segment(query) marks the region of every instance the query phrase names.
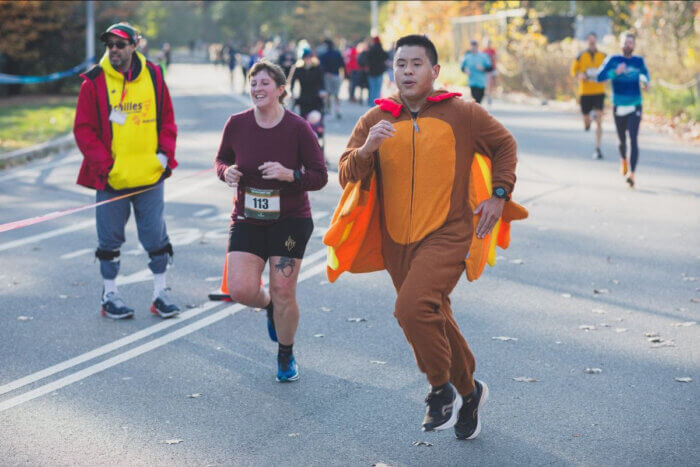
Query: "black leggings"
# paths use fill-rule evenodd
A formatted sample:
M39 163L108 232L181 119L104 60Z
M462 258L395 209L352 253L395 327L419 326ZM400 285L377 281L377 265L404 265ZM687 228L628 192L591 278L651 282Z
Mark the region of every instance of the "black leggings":
M617 116L617 106L613 106L613 113L618 136L620 142L619 147L620 155L622 159L626 159L626 133L629 133L630 143L630 170L634 173L637 164L639 152L637 139L641 120L642 106L640 105L636 107L634 112L624 116Z

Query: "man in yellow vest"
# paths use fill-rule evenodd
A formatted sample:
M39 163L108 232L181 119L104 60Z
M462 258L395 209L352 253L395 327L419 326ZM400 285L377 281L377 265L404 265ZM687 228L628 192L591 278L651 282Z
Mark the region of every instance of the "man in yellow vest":
M79 94L73 133L84 158L76 183L96 190L96 201L105 203L96 207L96 221L99 246L96 252L104 282L101 311L104 316L114 319L131 318L135 312L120 297L116 284L120 263L120 248L125 240L125 227L133 206L139 239L150 258L149 266L154 276L154 291L151 312L167 319L178 313L179 309L166 294L166 272L168 261L173 254L164 219L163 180L169 176L177 165L174 155L177 130L175 123L171 99L160 68L152 63L136 50L140 37L136 29L127 23L118 23L108 28L100 37L106 46L105 54L97 65L81 76L84 80Z
M579 81L580 104L586 132L591 128L591 115L596 123L596 148L592 158L596 159L602 159L603 155L600 149L602 134L602 115L604 106L605 94L605 87L604 83L599 83L596 78L598 69L602 64L606 56L605 54L597 49L597 35L592 31L587 37L588 46L587 50L581 52L573 63L571 69L571 75L577 77Z

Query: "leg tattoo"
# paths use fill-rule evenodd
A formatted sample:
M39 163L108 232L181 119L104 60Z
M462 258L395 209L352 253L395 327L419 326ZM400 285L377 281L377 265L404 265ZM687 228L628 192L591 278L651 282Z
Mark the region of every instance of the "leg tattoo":
M296 263L295 258L281 257L278 263L274 265L275 269L288 278L293 274Z

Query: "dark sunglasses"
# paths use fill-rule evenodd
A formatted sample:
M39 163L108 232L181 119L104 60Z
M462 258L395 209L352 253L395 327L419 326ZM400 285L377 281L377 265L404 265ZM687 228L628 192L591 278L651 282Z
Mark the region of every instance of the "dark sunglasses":
M107 49L111 49L115 46L120 50L125 48L128 44L128 42L120 41L110 41L105 43Z

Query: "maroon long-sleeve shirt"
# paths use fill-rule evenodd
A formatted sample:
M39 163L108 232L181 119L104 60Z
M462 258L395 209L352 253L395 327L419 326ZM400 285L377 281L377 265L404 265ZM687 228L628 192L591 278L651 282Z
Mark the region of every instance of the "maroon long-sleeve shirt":
M280 190L280 218L311 218L311 211L307 191L319 190L326 185L328 176L324 157L314 133L307 121L287 110L279 124L272 128L266 129L259 126L255 120L253 108L231 116L225 125L222 139L215 162L218 177L223 181L226 169L235 163L243 174L239 183L232 218L234 222L267 223L244 217L244 197L246 187L261 189L271 189ZM259 168L264 162L280 162L284 167L301 172L301 180L293 182L263 179Z

